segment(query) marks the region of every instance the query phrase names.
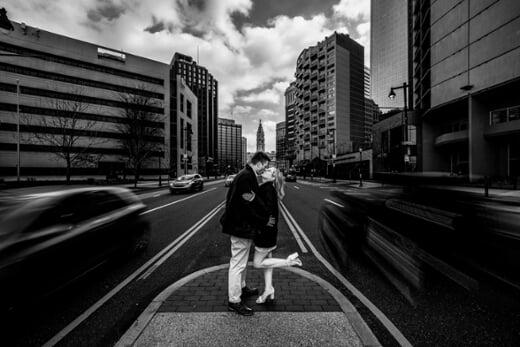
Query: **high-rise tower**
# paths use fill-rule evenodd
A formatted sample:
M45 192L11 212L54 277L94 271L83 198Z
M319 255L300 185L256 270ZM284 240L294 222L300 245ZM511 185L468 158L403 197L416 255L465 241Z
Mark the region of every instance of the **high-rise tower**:
M218 162L217 142L218 106L218 83L205 67L198 65L191 57L179 53L175 53L171 63L171 70L170 77L173 81L176 76L181 76L191 90L197 98L198 118L197 122L198 136L198 148L199 170L204 173L208 164L207 170L211 172L212 162ZM171 124L172 129L178 127L178 118L175 112L177 105L182 100L177 100L175 87L172 83L171 94L171 103L172 107ZM172 143L176 143L175 134L178 132L171 130Z
M257 132L257 151L260 151L265 152L265 142L264 133L262 125L261 120L259 120L259 124Z

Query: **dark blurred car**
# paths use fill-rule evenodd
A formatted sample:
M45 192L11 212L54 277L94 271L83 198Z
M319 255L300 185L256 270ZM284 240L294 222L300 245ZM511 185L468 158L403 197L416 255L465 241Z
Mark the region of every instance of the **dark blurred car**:
M290 171L286 174L285 179L285 181L288 182L296 182L297 178L296 176L296 172L292 171Z
M146 248L150 238L150 226L141 214L147 208L132 192L124 188L81 188L27 196L19 196L3 197L0 205L0 309L16 306L18 301L40 296L54 291L92 270L114 256L121 255L134 254Z
M520 203L488 199L467 193L428 187L416 187L412 189L394 188L385 189L366 189L348 192L333 192L330 198L337 204L324 204L320 212L319 227L322 244L333 261L342 268L348 266L349 258L360 256L367 257L394 284L405 291L422 288L428 279L440 274L470 291L477 291L481 283L490 284L494 287L507 288L509 292L520 293L520 211Z
M198 174L190 174L188 175L184 175L179 177L174 181L170 183L170 194L174 194L178 192L195 191L197 190L202 191L203 189L203 181L202 177Z
M234 178L235 178L236 174L231 174L233 175L228 175L225 180L225 187L227 187L231 186L232 183Z

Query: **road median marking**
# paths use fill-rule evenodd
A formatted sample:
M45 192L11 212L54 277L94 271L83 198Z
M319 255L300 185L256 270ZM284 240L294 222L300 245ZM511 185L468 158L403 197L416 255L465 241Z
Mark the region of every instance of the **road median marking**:
M300 237L295 228L281 204L280 205L280 211L286 222L291 232L302 252L303 253L308 253L308 251Z
M168 252L164 254L141 275L138 280L144 280L147 278L161 265L194 235L210 220L219 212L222 207L224 207L225 201L221 203L191 227L173 242L171 243L169 247L173 247Z
M43 345L43 347L47 347L54 346L58 343L72 331L87 319L102 306L131 282L149 270L156 262L160 261L164 262L166 254L173 255L172 248L176 250L181 246L175 247L180 243L184 244L187 240L183 238L195 229L200 230L196 227L207 223L224 205L226 201L223 201L207 214L198 221L189 229L179 237L164 248L120 283L74 320ZM175 201L180 203L180 200Z
M376 317L401 346L413 346L399 330L382 311L378 308L338 271L319 253L285 206L281 201L280 205L287 215L293 222L294 227L309 247L316 258L360 301L363 305L369 309L372 314Z

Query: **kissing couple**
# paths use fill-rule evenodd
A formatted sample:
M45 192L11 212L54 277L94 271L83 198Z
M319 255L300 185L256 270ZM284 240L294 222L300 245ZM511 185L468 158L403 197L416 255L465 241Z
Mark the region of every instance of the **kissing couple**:
M235 177L226 196L226 208L221 220L223 228L223 233L230 235L231 245L231 254L228 278L228 309L242 315L249 316L254 314L253 310L241 300L259 294L258 289L247 287L246 282L247 263L251 246L255 244L254 267L264 269L264 292L256 300L256 304L264 304L274 301L274 289L272 281L273 267L302 266L298 253L294 253L283 259L272 257L272 252L277 246L277 230L279 210L278 203L285 195L283 174L275 168L267 168L270 160L269 156L263 152L256 152L248 163Z

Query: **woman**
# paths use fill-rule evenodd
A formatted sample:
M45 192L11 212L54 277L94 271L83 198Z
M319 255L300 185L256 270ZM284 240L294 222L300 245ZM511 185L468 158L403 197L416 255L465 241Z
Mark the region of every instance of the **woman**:
M263 268L265 285L263 294L257 298L256 303L261 304L274 300L274 288L272 284L272 280L273 268L277 267L296 266L294 265L302 266L302 262L298 257L298 253L291 254L286 259L272 258L272 251L276 248L277 240L277 226L279 210L278 209L278 200L282 200L285 194L284 189L284 178L280 171L273 168L268 168L260 177L260 185L258 195L264 203L266 209L270 216L274 217L276 221L273 226L266 226L260 229L254 239L255 244L254 265L255 268Z

